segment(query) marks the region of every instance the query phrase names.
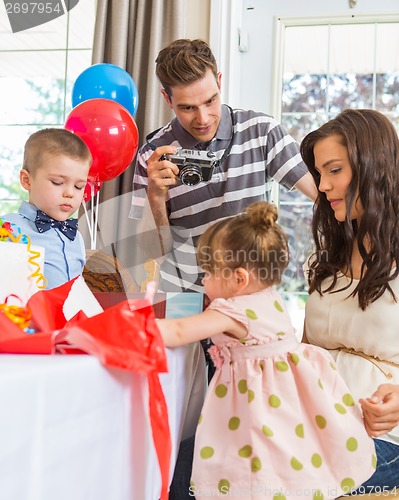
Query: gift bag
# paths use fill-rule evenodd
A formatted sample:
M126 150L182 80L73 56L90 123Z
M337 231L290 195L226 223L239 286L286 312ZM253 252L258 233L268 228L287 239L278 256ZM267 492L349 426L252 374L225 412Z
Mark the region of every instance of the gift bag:
M158 374L162 372L167 372L167 362L163 342L155 322L155 318L152 306L148 301L138 299L124 301L93 317L81 319L75 318L66 323L65 327L56 334L56 347L66 352L70 349L80 349L99 358L104 365L123 369L138 373L147 374L149 387L149 412L154 442L161 471L162 485L161 500L168 499L168 491L171 445L167 408Z
M30 354L49 354L57 352L64 354L72 354L82 352L96 356L105 365L147 375L149 387L149 413L153 437L161 473L162 483L161 500L167 500L169 478L171 443L167 407L158 374L167 371L167 361L163 342L156 324L153 309L149 301L142 299L124 301L89 318L82 311L66 322L63 310L63 306L73 285L74 279L66 284L54 289L41 291L32 296L27 305L32 314L33 335L24 331L5 315L0 313L0 352Z

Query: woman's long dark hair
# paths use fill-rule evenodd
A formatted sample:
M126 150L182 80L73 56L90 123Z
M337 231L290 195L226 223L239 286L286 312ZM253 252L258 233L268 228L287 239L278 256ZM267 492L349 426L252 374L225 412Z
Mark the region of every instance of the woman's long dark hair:
M335 135L347 149L352 171L352 178L346 192L345 199L347 214L344 222L337 221L325 194L320 192L314 207L312 230L316 247L315 254L311 260L309 276L310 293L317 290L320 294L331 291L335 288L338 275L344 271L352 278L348 286L353 282L351 259L353 246L356 238L363 262L361 272L361 278L352 294L358 296L359 305L363 310L387 291L396 299L389 283L399 275L399 142L397 132L388 118L375 110L347 110L340 113L337 117L306 136L301 143L301 154L318 188L320 183L319 174L315 167L314 148L318 141ZM350 214L358 195L365 212L359 224L350 219ZM322 289L323 281L329 277L333 278L330 287ZM367 240L367 250L363 244Z

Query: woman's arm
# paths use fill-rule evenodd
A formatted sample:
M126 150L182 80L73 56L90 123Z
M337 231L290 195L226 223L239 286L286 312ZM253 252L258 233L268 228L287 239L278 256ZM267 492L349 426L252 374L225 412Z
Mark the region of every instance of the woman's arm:
M303 333L303 335L301 341L302 343L309 344L309 342L306 335L305 322L304 320Z
M226 315L214 310L207 310L197 315L184 318L172 319L161 319L157 320L157 325L163 338L164 343L166 347L175 347L188 344L205 339L220 333L228 333L239 339L244 338L247 334L247 330L242 324Z
M360 403L363 411L364 420L366 429L369 435L373 437L377 437L391 431L395 427L399 424L399 385L395 384L382 384L370 398L364 399L360 399Z

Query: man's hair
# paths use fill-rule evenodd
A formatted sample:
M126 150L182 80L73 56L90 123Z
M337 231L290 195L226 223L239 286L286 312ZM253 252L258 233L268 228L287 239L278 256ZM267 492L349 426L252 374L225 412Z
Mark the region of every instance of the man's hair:
M84 141L80 137L68 130L59 128L46 128L33 133L28 139L25 145L23 164L23 168L32 173L41 166L45 155L64 156L90 163L92 162L92 156L89 149Z
M198 39L177 39L159 52L156 62L156 74L166 92L170 97L172 87L175 86L190 84L205 77L207 70L210 69L217 80L218 70L216 60L209 46L205 41Z

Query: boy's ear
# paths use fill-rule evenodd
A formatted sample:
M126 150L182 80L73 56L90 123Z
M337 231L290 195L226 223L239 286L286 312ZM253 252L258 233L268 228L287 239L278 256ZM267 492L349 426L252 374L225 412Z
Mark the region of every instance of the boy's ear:
M20 183L22 187L28 191L30 191L31 187L31 175L26 169L22 169L20 172Z

